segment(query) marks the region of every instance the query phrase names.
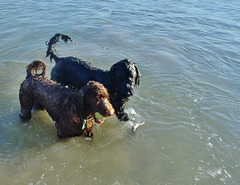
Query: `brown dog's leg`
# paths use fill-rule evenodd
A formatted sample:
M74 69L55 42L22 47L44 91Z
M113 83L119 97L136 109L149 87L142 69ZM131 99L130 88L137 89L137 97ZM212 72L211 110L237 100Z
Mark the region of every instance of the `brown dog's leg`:
M26 95L22 94L19 98L20 98L21 110L21 112L19 114L20 118L24 120L28 120L31 119L31 111L34 105L34 103L31 97L29 96L28 98Z
M64 135L62 134L60 129L58 127L57 134L59 138L64 138Z

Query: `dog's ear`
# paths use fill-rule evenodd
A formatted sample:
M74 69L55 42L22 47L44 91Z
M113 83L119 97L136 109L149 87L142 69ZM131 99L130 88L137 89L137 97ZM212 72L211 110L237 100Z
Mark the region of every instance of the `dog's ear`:
M96 82L92 81L89 81L85 86L80 89L82 90L84 95L83 97L84 103L90 102L92 98L97 96L98 91L97 87Z
M137 75L135 81L136 86L138 87L140 83L140 79L141 75L135 63L134 65Z
M110 76L114 78L116 77L115 72L116 74L116 70L120 71L125 69L128 64L129 66L130 62L127 60L129 59L123 59L125 60L121 60L113 65L112 66L110 69Z
M87 93L88 85L87 84L85 85L80 89L80 93L82 94L83 98L83 102L85 102L87 98Z
M113 84L115 79L115 74L118 63L117 63L113 65L112 66L110 69L110 79Z

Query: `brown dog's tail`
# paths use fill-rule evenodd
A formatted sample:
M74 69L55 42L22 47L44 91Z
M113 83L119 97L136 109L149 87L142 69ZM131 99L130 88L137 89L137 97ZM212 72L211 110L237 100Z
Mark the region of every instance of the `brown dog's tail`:
M47 66L46 65L44 61L40 60L34 60L32 63L27 66L26 72L27 74L27 78L37 77L41 76L44 77L45 75ZM43 72L40 73L36 73L40 70Z
M67 35L62 34L60 33L56 33L58 34L54 34L56 35L52 37L49 42L46 42L46 44L48 47L48 49L46 53L46 57L50 56L50 59L51 63L53 58L55 61L56 63L58 58L59 58L57 53L54 47L57 42L58 42L60 38L65 42L67 42L69 39L72 43L73 42L71 38Z

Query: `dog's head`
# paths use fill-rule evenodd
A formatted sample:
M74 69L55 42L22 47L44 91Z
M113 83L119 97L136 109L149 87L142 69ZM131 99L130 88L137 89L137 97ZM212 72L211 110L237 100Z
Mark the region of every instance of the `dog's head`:
M122 97L127 98L133 95L134 88L139 86L140 80L140 73L136 65L126 59L125 59L118 62L111 67L110 72L111 83L113 84L115 92Z
M101 84L97 82L93 81L89 81L87 85L83 87L84 96L83 97L83 103L85 111L86 116L90 116L94 118L95 122L99 124L102 124L106 118L114 114L115 114L115 112L109 100L109 95L107 89Z

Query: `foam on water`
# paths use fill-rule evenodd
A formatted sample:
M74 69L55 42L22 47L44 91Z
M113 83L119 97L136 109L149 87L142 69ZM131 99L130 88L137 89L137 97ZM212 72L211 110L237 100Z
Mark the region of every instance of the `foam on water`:
M144 122L142 117L136 113L134 109L132 108L128 108L127 110L126 108L126 113L128 113L131 119L131 121L128 121L126 124L130 127L131 127L133 131L136 131L138 127L143 125L145 122Z

